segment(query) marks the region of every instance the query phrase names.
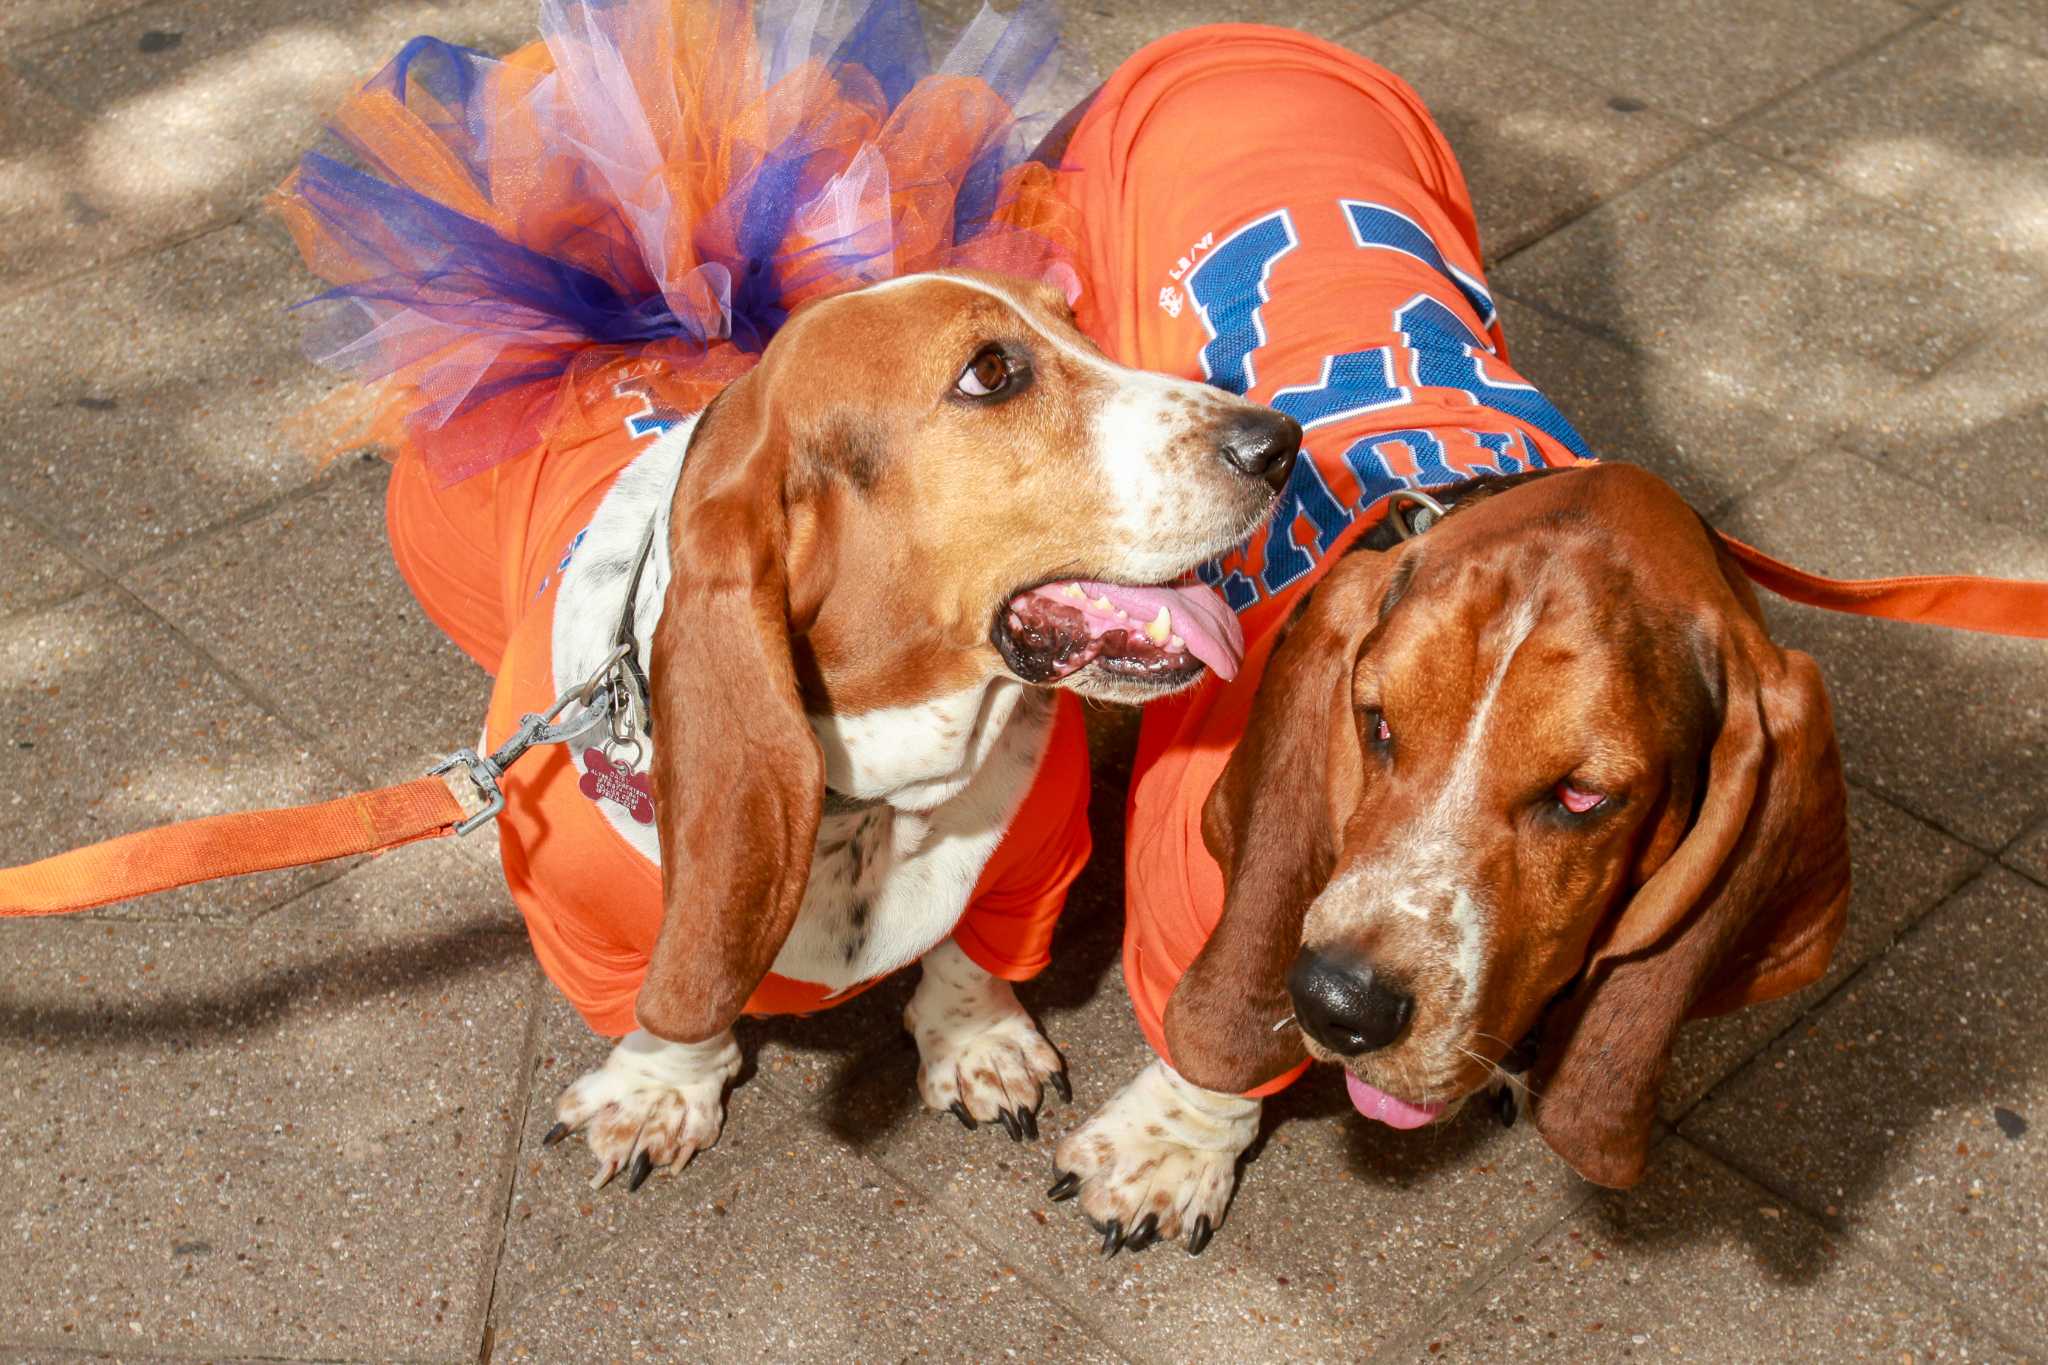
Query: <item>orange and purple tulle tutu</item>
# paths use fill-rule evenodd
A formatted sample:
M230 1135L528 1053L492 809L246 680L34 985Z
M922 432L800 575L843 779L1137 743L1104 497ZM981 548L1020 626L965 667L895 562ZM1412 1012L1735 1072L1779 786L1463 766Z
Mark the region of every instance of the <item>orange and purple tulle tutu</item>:
M955 265L1058 278L1077 243L1070 213L1054 195L1052 170L1029 154L1051 120L1031 107L1056 61L1058 20L1047 0L1030 0L1008 17L985 9L935 68L915 0L543 0L539 41L501 59L429 38L416 38L336 112L326 146L307 155L273 200L310 268L332 286L305 306L319 314L311 349L369 386L370 415L336 439L410 445L442 482L458 480L538 447L583 383L618 365L655 361L708 392L745 370L794 307L814 297L904 273Z

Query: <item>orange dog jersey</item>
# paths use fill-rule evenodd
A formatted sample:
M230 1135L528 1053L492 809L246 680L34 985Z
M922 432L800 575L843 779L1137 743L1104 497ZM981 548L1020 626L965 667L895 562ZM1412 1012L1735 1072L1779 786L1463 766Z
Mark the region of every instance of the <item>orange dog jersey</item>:
M388 488L387 517L396 562L429 617L495 678L484 739L485 750L504 742L527 712L545 710L560 690L551 649L559 590L601 501L657 436L703 406L717 386L702 379L679 379L660 361L626 359L576 379L545 447L449 486L439 486L416 451L401 453ZM595 1031L616 1038L635 1028L634 1004L663 916L659 869L620 829L653 808L606 763L591 741L531 750L503 780L507 806L497 822L506 879L545 972ZM1087 757L1078 704L1062 695L1039 776L983 871L952 937L976 964L1006 980L1026 980L1043 969L1066 889L1088 859ZM840 990L770 974L745 1007L753 1014L803 1013L841 1003L872 982Z
M1222 915L1226 886L1201 837L1201 807L1241 733L1277 628L1336 552L1382 518L1390 492L1590 458L1583 441L1552 405L1512 370L1481 270L1474 213L1458 165L1420 100L1394 75L1336 46L1288 30L1230 24L1190 30L1150 45L1124 64L1100 91L1068 142L1062 183L1087 227L1082 324L1122 363L1206 380L1288 412L1305 428L1302 456L1267 528L1202 572L1239 614L1249 648L1241 672L1147 708L1127 814L1125 977L1149 1043L1169 1061L1162 1022L1169 996ZM1280 1088L1296 1071L1253 1093Z

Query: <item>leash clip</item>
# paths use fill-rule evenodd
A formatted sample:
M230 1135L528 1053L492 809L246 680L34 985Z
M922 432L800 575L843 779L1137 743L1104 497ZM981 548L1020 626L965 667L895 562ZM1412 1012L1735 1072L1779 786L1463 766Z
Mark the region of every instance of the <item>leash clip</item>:
M1402 488L1389 493L1387 501L1387 516L1399 538L1405 541L1422 535L1447 513L1444 505L1426 492L1412 488ZM1403 516L1400 505L1405 502L1417 503L1418 510L1412 519Z
M592 729L612 712L611 689L606 680L621 655L616 650L587 681L561 694L545 713L525 713L517 730L487 757L468 747L446 756L427 773L434 777L459 769L469 778L483 804L480 810L455 826L455 833L464 836L496 818L506 806L500 780L508 768L533 746L566 743ZM565 722L557 723L556 719L574 703L584 708Z

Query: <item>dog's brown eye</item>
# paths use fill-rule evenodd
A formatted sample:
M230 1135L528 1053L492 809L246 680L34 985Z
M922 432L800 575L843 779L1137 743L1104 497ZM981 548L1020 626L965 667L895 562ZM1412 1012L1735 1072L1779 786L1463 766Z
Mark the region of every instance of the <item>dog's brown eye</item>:
M1385 748L1391 744L1392 738L1391 729L1383 713L1375 709L1365 708L1360 711L1361 724L1366 735L1375 746Z
M988 346L979 351L955 383L958 391L969 397L984 397L999 393L1009 386L1013 376L1011 361L997 346Z

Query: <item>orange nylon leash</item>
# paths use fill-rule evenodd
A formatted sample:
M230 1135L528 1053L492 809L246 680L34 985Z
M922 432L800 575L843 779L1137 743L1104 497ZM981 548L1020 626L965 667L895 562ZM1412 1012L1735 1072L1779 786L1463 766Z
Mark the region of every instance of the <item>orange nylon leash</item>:
M1716 533L1753 581L1788 600L1837 612L2016 637L2048 639L2048 582L1951 575L1930 575L1861 580L1839 580L1820 576L1784 563L1724 533Z
M380 851L452 833L479 808L465 808L452 784L469 779L451 772L313 805L220 815L132 833L17 867L0 869L0 918L69 914L194 883Z
M620 672L628 648L616 646L590 679L562 694L546 712L525 714L515 734L489 756L465 749L447 757L425 777L319 804L216 816L140 831L20 866L0 869L0 918L66 914L200 882L384 851L416 841L472 831L493 819L505 805L498 779L530 747L571 741L618 717L625 693ZM582 708L565 721L556 720L573 705Z

